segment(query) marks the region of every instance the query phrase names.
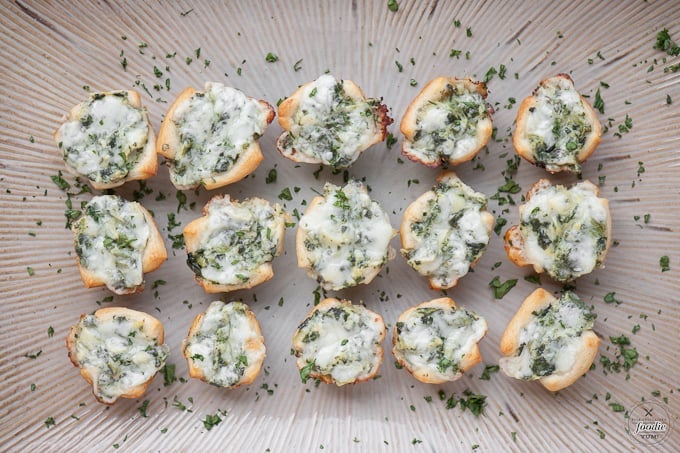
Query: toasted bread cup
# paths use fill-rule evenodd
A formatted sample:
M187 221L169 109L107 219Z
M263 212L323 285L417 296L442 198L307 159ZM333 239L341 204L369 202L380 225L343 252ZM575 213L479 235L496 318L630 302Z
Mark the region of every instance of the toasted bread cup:
M237 182L253 172L264 159L257 140L264 132L275 116L274 109L267 102L248 97L239 90L213 82L206 82L204 91L200 92L191 87L184 89L170 107L163 120L156 143L156 152L169 160L171 182L178 190L193 189L200 185L210 190Z
M72 326L66 339L68 355L73 365L79 368L81 376L93 387L93 393L98 402L111 405L119 398L139 398L144 394L158 371L164 366L168 353L168 347L164 344L164 329L160 321L145 313L121 307L108 307L100 309L89 315L83 314L77 324Z
M283 252L283 248L286 224L290 217L279 204L271 204L262 198L252 198L239 202L231 199L229 195L219 195L212 198L203 209L203 216L187 224L183 231L186 250L188 254L187 263L194 273L196 280L208 293L226 292L251 288L272 278L273 274L272 260Z
M405 137L402 154L411 160L433 168L444 163L450 165L456 165L472 159L488 142L492 134L491 108L485 102L487 94L486 84L468 78L462 79L450 77L437 77L429 82L409 105L401 121L400 130Z
M559 185L553 186L547 179L541 179L534 184L527 193L524 204L519 206L520 224L511 227L504 233L505 249L509 259L518 266L532 265L537 273L547 272L557 282L568 282L591 272L596 268L602 268L611 243L611 234L612 223L607 199L598 197L599 189L588 181L583 181L569 188Z
M324 289L337 290L362 284L368 284L376 277L388 260L393 258L395 252L389 245L390 240L396 233L391 226L388 215L368 194L366 187L359 181L351 180L342 188L329 183L325 184L323 195L314 197L298 225L296 236L296 246L298 266L307 270L309 276L316 279Z
M595 150L600 142L601 126L596 113L585 98L577 92L570 76L565 73L541 81L532 95L523 100L518 110L515 131L513 135L513 144L517 154L533 164L544 168L551 173L564 171L581 173L581 165Z
M190 377L199 379L207 383L221 387L234 388L252 383L259 374L266 354L266 350L260 327L255 315L246 304L239 302L226 303L219 301L213 301L205 312L196 316L182 345L182 354L187 360Z
M440 175L433 189L423 194L407 207L402 218L400 233L402 247L401 253L413 269L427 278L432 289L447 289L455 286L460 278L467 274L482 256L487 247L495 217L486 210L487 197L466 185L452 172L448 171Z
M76 260L82 281L87 288L105 286L111 291L119 295L139 293L144 289L144 275L157 269L168 259L164 243L157 226L150 212L137 202L129 202L116 195L101 195L93 197L86 206L81 217L70 226L74 236Z
M314 307L299 326L293 337L293 350L297 358L296 362L303 384L310 378L319 380L325 383L340 386L367 381L375 377L383 360L382 340L385 336L386 328L382 317L361 305L354 305L350 301L331 298L327 298Z
M283 156L296 162L307 163L318 163L337 168L343 168L351 166L363 151L386 138L386 127L393 122L387 113L387 108L380 100L366 98L362 90L351 80L339 80L330 75L323 75L316 80L303 85L281 103L278 109L278 122L284 130L277 142L277 148Z
M447 297L424 302L403 312L397 320L392 339L393 353L398 363L408 371L418 380L425 383L436 384L457 380L466 371L483 360L477 343L485 336L487 329L486 320L462 308L457 308L454 301Z
M574 293L564 292L559 299L540 287L527 297L509 323L501 338L500 349L504 357L499 360L500 369L508 376L524 380L537 380L550 391L558 391L571 385L589 370L597 353L600 340L592 329L595 316Z
M54 132L54 138L62 152L66 167L74 175L84 177L97 191L119 186L130 180L145 180L157 174L158 163L155 148L155 135L146 111L142 105L140 95L135 91L120 90L92 93L88 100L72 107L64 123Z

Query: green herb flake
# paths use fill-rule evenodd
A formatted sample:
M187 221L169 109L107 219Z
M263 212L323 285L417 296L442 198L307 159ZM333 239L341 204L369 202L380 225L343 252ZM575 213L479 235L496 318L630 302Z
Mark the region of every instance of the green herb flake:
M62 176L61 170L57 175L53 175L50 177L51 179L60 190L64 191L69 190L71 186Z
M176 369L176 365L174 364L170 364L166 363L163 368L162 371L164 379L164 386L166 386L170 385L176 381L177 379L175 373Z
M26 268L28 276L33 276L35 273L33 268L32 267L28 267Z
M390 12L397 12L399 8L398 2L395 0L388 0L387 2L387 6Z
M265 60L270 63L273 63L279 60L279 57L275 54L271 52L268 52L265 57Z
M603 100L600 94L600 89L598 88L595 94L595 97L593 107L597 110L602 114L606 113L605 112L605 105Z
M54 328L51 326L49 326L47 330L47 334L49 338L53 337L54 333Z
M666 97L666 103L667 105L671 105L672 104L672 100L671 96L667 94Z
M490 375L499 371L500 369L499 365L486 365L479 379L482 380L490 380Z
M622 405L618 403L609 403L609 405L614 412L623 412L625 411L625 407Z
M387 149L391 149L397 142L397 138L391 133L388 133L386 139L386 143Z
M656 41L653 48L659 50L666 52L672 56L676 56L680 54L680 46L678 45L672 40L668 29L664 28L664 29L658 32L656 37Z
M659 262L661 269L662 272L665 272L670 271L670 260L669 256L665 255L660 257Z
M146 412L150 402L150 400L144 400L141 406L136 409L140 412L140 413L142 417L148 417L147 412Z
M468 38L472 37L472 32L471 27L467 27L466 30L466 35Z
M50 429L49 428L56 425L56 423L53 417L48 417L44 422L46 428Z
M278 196L279 199L283 200L292 201L293 198L289 188L287 187L283 189Z
M499 276L495 276L493 280L489 283L489 287L492 288L495 299L502 299L511 289L515 287L517 283L517 279L511 279L501 283Z
M610 303L614 303L618 305L621 304L621 301L616 299L615 296L616 293L614 292L608 292L604 297L604 302L610 304Z
M302 69L301 62L302 64L303 59L299 59L294 63L293 68L294 71L297 72Z
M209 431L214 427L218 425L222 420L219 416L218 414L207 414L205 419L203 420L202 421L205 428Z
M395 60L395 64L397 67L399 73L403 72L403 66L400 62Z

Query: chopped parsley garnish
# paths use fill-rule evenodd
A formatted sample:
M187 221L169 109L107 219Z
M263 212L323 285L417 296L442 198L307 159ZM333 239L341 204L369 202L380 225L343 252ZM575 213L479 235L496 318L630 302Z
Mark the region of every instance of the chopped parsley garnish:
M656 41L653 47L658 50L666 52L672 56L676 56L680 54L680 46L672 40L668 29L664 29L658 32L656 37Z
M268 52L265 58L266 62L273 63L279 60L279 57L275 54L271 52Z
M393 12L397 12L399 8L399 6L396 0L388 0L387 2L387 6L390 11Z
M403 66L400 62L395 60L395 64L397 67L399 73L403 72Z
M222 420L219 416L218 414L207 414L205 419L203 420L202 421L205 428L209 431L214 427L218 425Z
M47 330L47 334L49 338L53 337L54 334L54 330L52 326L49 326Z
M616 293L614 292L608 292L604 297L604 302L609 304L610 303L621 304L621 301L616 299L615 296Z
M511 279L501 283L499 276L495 276L493 280L489 283L489 287L492 288L495 299L502 299L517 283L517 279Z
M59 189L64 191L68 190L71 186L62 176L61 170L60 172L59 170L58 175L53 175L50 177L51 179Z
M294 63L293 68L294 71L297 72L301 69L302 69L301 62L302 64L303 59L299 59Z
M490 377L491 373L495 373L499 371L500 369L499 365L486 365L480 377L481 380L490 380Z
M604 102L600 94L600 89L598 88L595 94L595 97L593 107L597 110L602 114L605 114L605 109L604 111L605 106Z
M164 386L166 386L170 385L176 381L177 379L175 375L175 372L176 368L175 364L170 364L166 363L162 369L162 371L164 379Z
M49 430L50 427L55 425L56 423L53 417L47 417L44 423L46 428L48 428Z
M662 272L665 272L670 271L670 260L669 256L665 255L660 257L659 262L661 269Z
M283 189L278 196L278 198L283 200L292 201L293 197L292 196L289 188L287 187Z
M142 416L143 417L147 417L147 415L146 411L150 402L149 400L144 400L142 404L138 409L138 410Z
M392 133L388 133L386 139L386 143L387 149L391 149L393 145L397 143L397 139Z
M315 364L315 362L308 362L305 366L300 369L300 375L302 382L302 383L306 383L309 378Z

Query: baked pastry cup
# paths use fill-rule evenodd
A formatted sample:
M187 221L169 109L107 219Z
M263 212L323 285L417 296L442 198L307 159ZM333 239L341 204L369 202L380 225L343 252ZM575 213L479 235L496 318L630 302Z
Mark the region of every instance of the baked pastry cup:
M226 292L242 289L248 289L267 281L273 277L272 260L282 253L286 226L289 216L279 204L271 204L266 200L255 197L241 201L233 200L226 194L213 197L203 209L203 216L187 224L183 232L187 257L187 264L194 273L196 281L209 293Z
M472 159L488 142L491 137L493 128L490 108L486 102L487 90L485 84L468 78L460 79L452 77L437 77L429 82L409 105L401 121L400 129L404 137L402 154L411 160L433 168L442 164L455 165Z
M339 187L329 183L325 184L323 194L313 198L307 210L299 221L296 237L296 246L298 266L307 270L309 276L317 280L324 289L336 290L369 283L376 277L382 268L395 255L389 244L396 232L392 227L387 214L376 201L371 199L365 186L360 181L350 180L345 186Z
M318 163L336 168L345 168L351 166L365 149L386 139L386 127L393 122L387 113L387 107L378 99L367 98L358 85L349 80L340 80L331 75L326 74L313 81L303 85L281 103L278 109L278 121L284 131L277 140L277 148L283 156L296 162L307 163Z
M485 320L474 313L463 308L458 308L452 299L445 297L424 302L403 312L397 320L393 333L393 353L398 363L402 366L418 380L425 383L436 384L457 380L466 371L483 360L477 343L486 335L487 325Z
M293 350L296 357L296 362L303 384L310 378L319 380L325 383L340 386L367 381L376 376L382 362L384 353L381 343L385 336L386 327L381 316L361 305L353 304L349 301L332 298L327 298L314 307L299 326L293 337Z
M74 106L70 111L65 121L54 133L54 138L62 152L66 168L74 175L83 177L96 189L101 190L119 186L130 180L145 180L157 174L158 163L155 148L155 135L146 110L142 105L140 95L135 91L118 90L92 93L87 100Z
M586 99L575 89L573 80L566 74L560 74L542 81L532 95L523 100L518 110L513 138L513 144L517 154L533 164L545 168L549 173L565 172L581 173L581 165L595 150L600 142L601 126L596 113Z
M243 302L229 302L213 301L205 312L196 316L182 345L182 354L187 360L190 376L219 387L234 388L252 383L260 372L266 354L266 350L260 327L254 313Z
M69 358L74 365L80 369L80 374L93 388L93 393L97 401L106 404L114 404L118 398L139 398L144 394L159 370L164 366L169 350L164 343L164 328L160 321L145 313L121 307L108 307L97 310L92 314L83 314L78 323L71 327L66 342Z
M144 289L144 274L158 269L168 257L164 243L157 226L150 212L137 202L129 202L116 195L100 195L92 198L86 205L81 215L71 226L74 237L77 264L83 282L87 288L105 286L111 291L119 295L139 293Z
M402 218L400 233L402 247L401 254L406 258L409 265L421 275L428 278L431 289L447 289L455 286L460 278L467 274L482 256L488 244L495 217L486 210L487 200L485 195L475 191L464 183L451 170L441 174L437 179L437 183L431 190L426 192L407 207Z
M607 199L598 197L599 189L589 181L583 181L568 188L561 185L552 185L547 179L541 179L534 184L527 193L524 204L519 206L520 223L507 230L504 237L507 257L518 266L532 265L537 273L547 272L557 282L568 282L604 266L605 259L611 243L611 234L612 223Z
M597 353L600 340L592 330L596 316L574 292L566 291L557 298L540 287L527 297L509 323L501 338L500 349L504 357L499 360L500 369L508 376L523 380L537 380L550 391L558 391L571 385L589 370Z
M238 90L216 82L206 82L203 92L190 87L184 89L170 107L161 125L155 151L167 158L169 162L171 183L179 190L192 189L201 185L210 190L228 185L243 179L257 168L263 159L258 140L275 116L274 109L266 101L253 99Z

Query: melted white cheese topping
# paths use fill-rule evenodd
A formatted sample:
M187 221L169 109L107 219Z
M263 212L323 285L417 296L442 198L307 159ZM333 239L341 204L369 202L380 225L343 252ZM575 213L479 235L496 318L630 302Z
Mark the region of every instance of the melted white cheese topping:
M402 253L408 260L408 264L422 275L433 279L434 283L443 288L449 287L468 272L471 264L484 252L489 241L489 230L484 221L484 216L487 200L485 195L474 190L455 177L445 179L430 192L432 196L427 203L427 208L419 219L411 224L411 231L416 245L410 249L402 249Z
M184 355L191 360L194 366L202 370L206 381L212 384L224 387L231 387L240 383L242 379L260 368L265 354L265 346L259 333L253 329L252 322L257 322L248 317L254 315L247 305L240 302L231 302L227 304L220 301L215 301L210 304L200 324L190 337L186 339Z
M149 129L146 110L130 105L126 92L100 93L92 95L88 101L78 105L78 116L64 123L59 129L56 137L59 147L63 152L64 160L69 170L97 183L111 183L125 179L136 160L140 151L145 147L148 139Z
M582 182L568 188L559 185L546 187L535 193L531 197L521 208L520 220L521 224L520 229L524 242L524 254L529 262L545 270L557 281L568 281L589 273L602 261L608 239L607 235L608 207L597 197L595 188L590 182Z
M501 358L498 363L505 374L518 379L531 380L538 379L545 376L565 374L573 368L581 351L581 337L584 331L592 330L594 322L594 316L584 305L573 292L565 292L559 299L555 299L547 308L534 315L530 322L521 328L519 335L519 343L521 352L514 356Z
M428 162L437 162L441 160L454 160L466 156L479 147L478 130L482 124L482 120L487 120L489 116L484 97L476 91L468 91L463 84L452 86L450 93L445 98L428 101L418 111L416 117L416 139L404 141L404 149L408 154L417 156L422 160Z
M294 339L294 344L302 344L302 349L296 351L298 367L302 370L308 366L314 373L331 376L338 387L368 377L379 363L382 355L381 337L385 328L382 319L374 320L375 314L359 305L343 305L317 310L300 325Z
M300 221L300 227L306 231L304 245L311 268L309 274L318 279L325 289L337 290L363 283L368 283L378 271L388 261L390 239L395 235L386 212L375 201L371 200L363 184L353 180L341 188L329 183L324 186L324 197L323 201L307 211Z
M169 350L166 345L158 345L156 339L150 337L145 334L143 321L130 319L124 316L115 316L109 320L103 320L88 314L79 322L75 346L75 357L82 368L88 371L93 378L94 393L103 401L111 403L134 387L142 384L151 379L165 363Z
M128 202L115 195L103 195L94 197L86 206L83 214L73 226L76 249L81 266L89 271L99 280L103 281L110 290L118 292L137 287L143 284L143 254L150 236L150 227L140 205L135 202Z
M394 352L407 363L410 370L417 370L431 378L446 381L452 381L461 376L460 364L463 359L483 337L487 330L486 321L475 314L464 309L446 309L431 307L421 307L399 317L397 324L397 339L395 345Z
M248 97L239 90L217 83L207 83L204 92L197 92L175 109L172 119L178 130L182 146L175 156L170 175L174 184L184 186L194 186L217 175L228 172L241 155L266 129L269 109L261 104L258 100Z
M199 244L198 249L189 253L190 267L203 278L219 284L232 285L242 284L250 279L260 266L272 261L277 252L279 245L280 230L285 228L285 213L279 204L272 205L263 199L255 198L241 202L231 201L228 195L223 197L216 197L211 200L207 210L207 221L199 233L197 240Z
M376 135L380 133L377 118L376 105L367 100L353 99L347 95L342 87L343 82L330 75L323 75L302 89L299 106L292 119L293 125L287 136L286 148L292 148L326 165L337 167L349 167L371 143Z

